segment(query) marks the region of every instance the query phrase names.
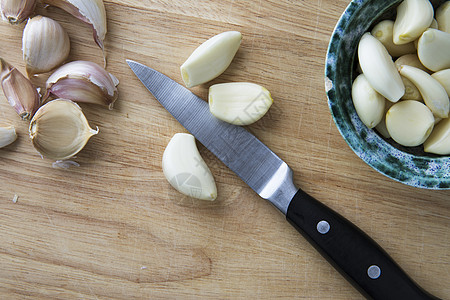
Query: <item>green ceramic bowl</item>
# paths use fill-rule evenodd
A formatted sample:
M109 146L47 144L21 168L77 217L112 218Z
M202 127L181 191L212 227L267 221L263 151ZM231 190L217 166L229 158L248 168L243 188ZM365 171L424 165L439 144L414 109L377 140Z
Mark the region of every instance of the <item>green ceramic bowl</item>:
M390 178L411 186L429 189L450 189L450 156L437 156L428 154L423 151L423 147L407 148L397 144L391 139L385 139L374 130L367 128L360 120L354 108L351 96L351 85L357 74L356 69L357 59L356 54L360 37L379 21L385 19L394 19L397 6L402 0L354 0L349 5L338 22L330 40L326 61L325 78L325 83L330 111L338 129L353 151L364 161L376 170ZM445 1L431 1L435 7Z

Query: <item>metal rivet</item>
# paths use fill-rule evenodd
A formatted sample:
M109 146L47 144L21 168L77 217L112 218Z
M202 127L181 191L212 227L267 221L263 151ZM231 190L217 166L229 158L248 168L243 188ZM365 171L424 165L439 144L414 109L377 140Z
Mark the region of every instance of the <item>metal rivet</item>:
M330 225L327 221L323 220L321 221L317 224L317 229L319 233L324 234L328 233L330 229Z
M378 279L380 277L381 273L381 269L376 265L373 265L369 267L367 271L368 276L372 279Z

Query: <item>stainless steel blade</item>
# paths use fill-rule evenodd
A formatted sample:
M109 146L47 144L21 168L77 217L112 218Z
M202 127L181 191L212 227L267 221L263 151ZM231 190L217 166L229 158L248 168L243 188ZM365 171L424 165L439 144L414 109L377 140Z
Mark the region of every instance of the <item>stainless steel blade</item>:
M229 124L216 118L210 113L208 103L198 97L189 90L161 73L144 65L131 60L126 61L135 74L160 103L200 142L207 148L263 198L272 202L282 213L286 214L290 201L298 190L294 185L292 179L292 172L289 166L253 135L242 127Z

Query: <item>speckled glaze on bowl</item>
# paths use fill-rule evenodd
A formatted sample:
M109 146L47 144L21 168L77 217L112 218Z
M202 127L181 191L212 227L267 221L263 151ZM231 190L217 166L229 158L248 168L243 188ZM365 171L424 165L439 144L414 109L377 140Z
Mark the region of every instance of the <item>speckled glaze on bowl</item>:
M427 154L420 149L409 149L400 146L389 140L385 140L375 131L366 127L360 120L354 108L351 96L351 86L356 74L355 69L356 52L359 41L363 33L371 29L371 25L382 19L393 19L395 15L395 8L402 0L354 0L349 5L338 22L330 40L326 61L325 76L325 84L330 110L337 127L344 138L354 152L364 161L376 170L390 178L411 186L429 189L450 189L450 156L440 157ZM431 1L435 7L445 1Z

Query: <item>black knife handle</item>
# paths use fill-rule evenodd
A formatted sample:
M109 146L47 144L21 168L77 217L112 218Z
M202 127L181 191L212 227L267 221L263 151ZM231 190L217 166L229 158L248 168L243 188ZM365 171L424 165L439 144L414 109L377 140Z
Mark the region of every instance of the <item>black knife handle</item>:
M287 219L323 256L351 283L368 299L385 300L406 300L438 299L425 291L412 281L409 277L376 242L357 227L340 215L304 192L299 190L290 203L286 215Z

